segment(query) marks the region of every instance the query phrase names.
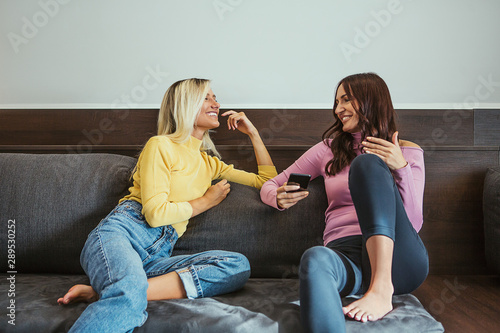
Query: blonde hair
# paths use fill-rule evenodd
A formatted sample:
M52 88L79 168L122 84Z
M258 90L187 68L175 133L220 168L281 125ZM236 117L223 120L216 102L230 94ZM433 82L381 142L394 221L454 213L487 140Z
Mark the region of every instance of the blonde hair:
M192 78L178 81L171 85L167 90L165 94L160 108L157 127L158 127L157 135L165 136L177 143L184 143L189 139L194 129L197 117L210 88L210 81L206 79ZM211 139L208 130L203 136L201 148L205 151L220 158L220 156L216 149L214 144Z

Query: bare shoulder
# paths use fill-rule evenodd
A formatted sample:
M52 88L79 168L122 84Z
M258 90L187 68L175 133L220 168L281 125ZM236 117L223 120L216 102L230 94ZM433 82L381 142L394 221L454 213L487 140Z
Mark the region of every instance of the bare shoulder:
M412 147L421 148L420 146L410 141L404 140L399 140L399 143L401 147Z

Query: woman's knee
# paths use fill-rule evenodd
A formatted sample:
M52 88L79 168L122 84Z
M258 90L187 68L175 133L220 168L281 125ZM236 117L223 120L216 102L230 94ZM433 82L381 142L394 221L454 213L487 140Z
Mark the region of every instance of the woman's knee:
M354 275L350 277L348 271L343 261L337 253L331 249L323 246L316 246L305 251L301 259L299 272L301 284L301 288L309 289L312 286L326 288L334 288L336 291L341 292L346 284L349 278L355 279Z
M241 287L245 284L250 277L251 271L251 267L248 258L242 254L238 253L232 253L231 257L230 257L233 262L235 263L233 267L233 273L239 276L240 282Z
M391 171L383 160L378 156L370 154L364 154L356 157L351 164L349 172L348 185L354 202L356 205L358 199L364 202L367 195L377 199L383 193L391 196L391 192L385 192L394 190L394 180ZM385 189L387 191L382 191L381 189Z
M224 266L229 270L236 272L250 272L250 265L249 261L246 256L240 253L227 251L210 251L213 256L220 259L224 262Z
M240 282L235 284L241 284L241 287L249 278L251 273L251 269L249 261L246 256L240 253L227 251L211 251L207 252L213 259L212 264L219 268L219 272L223 275L231 277L232 280L236 282L238 281Z
M356 157L351 163L349 173L352 174L372 172L377 169L377 166L388 170L386 165L384 161L379 157L375 155L371 154L361 154Z
M202 254L208 258L199 264L204 267L197 271L197 276L186 281L192 280L197 290L202 291L196 296L192 298L203 297L209 297L232 292L242 288L251 276L250 264L247 258L240 253L224 251L209 251Z
M316 246L306 250L302 256L300 263L300 267L299 272L301 278L306 276L315 274L321 271L330 270L335 263L335 258L332 257L336 254L332 250L326 247L322 246Z

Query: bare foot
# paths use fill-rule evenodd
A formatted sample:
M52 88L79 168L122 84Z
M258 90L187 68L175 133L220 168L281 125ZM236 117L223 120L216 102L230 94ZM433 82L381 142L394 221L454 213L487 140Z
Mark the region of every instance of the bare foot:
M90 303L98 300L98 296L91 286L82 284L78 284L69 289L69 290L63 297L58 299L57 301L60 305L64 305L72 303L83 302Z
M377 289L374 288L370 290L360 299L342 308L345 315L351 318L362 322L379 320L393 309L392 300L393 289L391 284L390 289L389 287Z

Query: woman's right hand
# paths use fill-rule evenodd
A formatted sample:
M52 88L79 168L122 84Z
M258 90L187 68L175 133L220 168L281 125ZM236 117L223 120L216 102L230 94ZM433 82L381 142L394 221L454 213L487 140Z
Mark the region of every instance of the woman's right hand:
M217 205L225 199L230 191L230 185L226 179L223 179L216 184L211 186L206 192L203 197L206 199L209 206L209 208L215 207Z
M277 194L276 198L278 207L283 209L287 209L291 207L301 200L307 197L309 193L308 191L289 192L292 191L297 190L301 187L298 185L289 185L285 184L277 189Z
M211 186L205 193L202 197L189 201L192 207L193 212L191 217L198 215L217 205L225 199L227 195L230 191L230 185L227 180L223 179L216 184Z

